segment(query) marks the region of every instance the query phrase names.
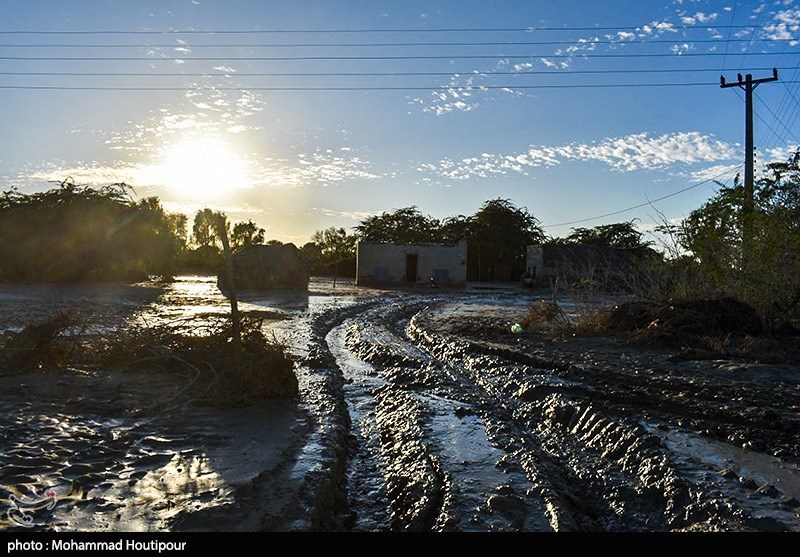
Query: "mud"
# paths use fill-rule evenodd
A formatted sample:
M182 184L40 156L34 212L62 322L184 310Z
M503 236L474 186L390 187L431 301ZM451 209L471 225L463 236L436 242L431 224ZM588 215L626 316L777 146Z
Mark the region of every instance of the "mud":
M243 294L242 308L273 316L264 325L289 345L297 358L301 398L230 410L203 408L182 399L179 379L134 373L123 378L72 371L47 371L0 378L3 412L0 506L12 507L14 500L55 491L56 507L36 509L33 520L42 529L458 531L561 531L800 530L800 367L792 364L757 364L734 360L693 360L677 348L632 346L612 337L570 338L511 333L511 327L537 299L522 291L449 292L364 290L313 280L308 295ZM188 287L172 287L119 319L179 319L188 312L223 313L226 302L210 284L191 280ZM7 519L0 528L23 528ZM567 299L559 305L573 311Z

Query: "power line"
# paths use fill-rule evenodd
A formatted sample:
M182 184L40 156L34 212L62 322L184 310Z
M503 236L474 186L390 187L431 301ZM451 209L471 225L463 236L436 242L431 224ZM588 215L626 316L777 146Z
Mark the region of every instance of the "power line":
M754 111L754 115L761 123L765 125L772 134L775 140L772 144L774 146L780 142L784 142L785 140L775 129L768 121L763 118L759 112ZM740 99L740 100L744 101L745 99L744 94L738 89L734 89L734 91ZM787 81L786 84L796 83L800 83L800 81ZM764 144L768 143L765 140Z
M787 133L782 136L780 140L784 143L787 136L787 134L796 142L798 141L797 137L793 134L791 130L779 119L777 117L776 113L771 109L767 103L760 99L761 98L755 97L767 110L773 117L773 121L779 124L783 129Z
M287 91L328 91L332 92L341 91L451 91L514 90L556 89L650 88L673 87L700 87L719 86L716 82L682 83L580 84L509 85L439 86L313 86L235 87L194 86L180 87L155 87L141 86L135 87L113 86L40 86L16 85L0 85L0 90L49 90L72 91L227 91L270 91L274 92ZM800 81L795 81L790 83L800 83Z
M713 177L691 185L685 188L658 198L636 205L608 213L583 219L555 224L541 225L544 227L556 227L572 225L617 215L636 209L644 207L652 204L675 196L698 187L707 183L714 181L723 176L728 175L732 172L737 171L744 165L740 164L721 173Z
M241 30L222 29L214 30L199 30L195 29L181 30L174 29L162 30L0 30L0 35L162 35L185 34L191 35L220 34L242 35L249 34L344 34L351 33L355 34L372 33L457 33L510 32L549 32L572 31L643 31L644 27L655 28L651 26L643 25L637 26L605 27L601 26L585 27L548 27L484 28L440 28L416 29L400 28L372 29L357 28L351 29L287 29ZM713 25L717 29L740 29L763 28L763 25ZM692 28L670 26L671 30Z
M724 72L728 53L729 46L731 42L731 36L732 28L729 28L728 32L728 36L726 42L725 50L722 62L721 72ZM731 19L731 26L733 24L735 17L738 4L738 0L735 0L732 12Z
M171 43L152 43L124 44L110 43L64 44L20 43L0 44L0 48L182 48L307 48L318 47L322 48L343 47L354 48L369 47L464 47L505 46L573 46L612 45L667 44L675 44L689 42L696 44L713 44L741 42L758 42L771 43L792 42L797 39L787 38L761 38L757 39L695 39L691 40L683 39L670 40L666 39L608 40L591 40L580 42L575 40L565 41L490 41L466 42L358 43L233 43L193 44Z
M0 75L28 77L39 76L69 77L73 76L88 77L393 77L422 77L426 76L447 77L527 76L546 75L559 75L563 76L576 75L629 74L692 73L706 73L717 72L716 68L707 68L689 69L685 68L653 69L644 68L635 70L625 69L580 70L495 71L478 72L474 70L439 72L237 72L226 72L220 69L219 73L197 72L163 72L159 73L137 72L30 72L0 71ZM771 71L771 67L754 67L751 71Z
M622 58L658 58L719 57L724 55L718 52L700 53L687 53L677 54L671 53L654 53L638 54L634 53L614 54L589 54L585 53L508 55L502 53L486 55L400 55L374 56L249 56L195 57L184 56L172 57L93 57L39 56L35 57L13 56L0 56L0 60L33 61L146 61L150 62L165 61L276 61L359 61L374 60L378 61L397 60L444 60L467 59L527 59L536 58L559 59L588 58L604 58L609 59ZM739 56L774 56L774 53L752 52L740 53ZM800 55L800 51L783 54L794 55Z

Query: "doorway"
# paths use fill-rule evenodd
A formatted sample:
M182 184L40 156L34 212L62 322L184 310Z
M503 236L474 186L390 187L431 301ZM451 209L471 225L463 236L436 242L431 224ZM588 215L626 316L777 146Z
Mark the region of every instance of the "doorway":
M418 254L406 254L406 279L405 279L407 283L417 283L418 265Z

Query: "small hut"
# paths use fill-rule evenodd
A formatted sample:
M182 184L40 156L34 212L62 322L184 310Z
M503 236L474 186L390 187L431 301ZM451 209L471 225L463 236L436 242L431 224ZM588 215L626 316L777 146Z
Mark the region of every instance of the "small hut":
M309 282L309 276L308 269L299 249L292 243L280 245L255 245L247 247L233 256L235 283L237 290L265 290L280 289L307 290ZM223 291L227 290L227 273L223 268L218 275L218 287Z

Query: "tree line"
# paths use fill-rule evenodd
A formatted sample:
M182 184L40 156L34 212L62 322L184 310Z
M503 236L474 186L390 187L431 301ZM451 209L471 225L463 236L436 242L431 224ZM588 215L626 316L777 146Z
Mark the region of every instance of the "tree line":
M188 217L183 214L166 212L156 196L134 201L130 186L124 183L115 183L97 189L75 183L69 179L46 191L24 194L13 188L0 194L0 280L46 282L107 281L139 281L154 276L168 279L180 271L217 271L222 259L215 219L224 214L207 209L200 210L194 217L191 238L188 234ZM231 223L225 219L233 249L239 250L264 241L265 230L251 221Z
M468 280L517 280L524 270L525 246L532 244L568 244L644 250L649 254L635 279L637 293L644 297L677 298L730 296L752 305L767 319L800 316L800 150L785 161L768 164L756 182L753 214L743 215L745 189L737 176L731 186L719 184L718 192L679 223L664 222L657 228L660 250L638 230L635 221L606 224L591 228L575 228L564 238L549 238L529 210L502 198L488 200L472 215L460 215L439 219L423 214L415 205L363 218L350 234L345 228L319 229L301 249L315 274L354 275L357 241L388 242L404 244L468 242ZM180 271L217 271L221 262L220 240L214 222L222 214L207 208L196 212L189 235L187 215L166 212L156 197L133 200L129 185L119 183L96 189L66 181L47 191L24 195L13 188L0 194L0 280L21 281L135 280L154 275L169 277ZM234 252L266 241L265 229L250 220L232 223L225 219ZM265 243L281 244L272 238Z

